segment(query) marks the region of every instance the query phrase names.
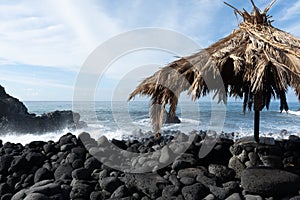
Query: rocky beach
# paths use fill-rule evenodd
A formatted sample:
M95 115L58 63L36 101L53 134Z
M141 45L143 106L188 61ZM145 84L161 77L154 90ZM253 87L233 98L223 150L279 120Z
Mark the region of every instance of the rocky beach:
M247 140L234 142L228 139L218 138L212 150L204 158L200 154L201 147L205 142L206 132L202 131L189 134L180 133L169 135L164 135L158 140L152 137L138 140L116 140L108 141L103 135L97 141L84 132L77 137L70 133L64 135L57 141L34 141L26 145L16 144L9 142L1 143L0 154L0 192L1 200L45 200L49 199L58 200L72 199L80 200L89 199L93 200L110 199L181 199L186 200L207 199L226 199L230 200L247 199L300 199L300 159L299 155L300 141L299 137L292 137L288 140L276 141L270 144L258 144ZM151 172L143 173L132 173L113 168L111 163L126 158L126 152L135 152L137 156L127 158L132 167L151 170ZM170 159L180 149L189 143L185 152L177 156L166 166L162 168L156 167ZM155 152L151 158L144 156L146 152ZM122 155L115 154L113 152L121 149Z

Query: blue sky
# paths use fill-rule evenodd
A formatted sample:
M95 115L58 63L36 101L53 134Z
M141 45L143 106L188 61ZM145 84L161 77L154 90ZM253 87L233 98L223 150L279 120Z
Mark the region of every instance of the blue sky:
M46 0L42 1L36 0L19 1L15 0L0 0L0 84L4 86L9 93L23 100L62 100L71 101L73 97L73 90L79 70L89 55L102 43L126 31L143 28L153 27L173 30L181 33L197 42L202 47L206 47L232 32L232 30L238 28L238 22L231 8L227 7L221 0L167 0L161 1L139 0L116 0L112 1L106 0ZM174 55L161 52L144 51L144 52L130 55L115 62L111 70L106 73L99 82L100 90L95 93L97 100L110 100L111 92L120 83L120 79L126 76L126 66L130 66L155 64L162 66L175 59ZM270 11L275 21L273 25L300 38L300 0L278 0ZM234 0L226 0L231 4L240 9L252 10L250 1ZM256 4L262 9L271 1L263 0L255 0ZM142 74L132 81L132 86L138 84L146 74ZM289 91L288 100L297 101L293 91ZM154 67L146 71L150 76L158 67Z

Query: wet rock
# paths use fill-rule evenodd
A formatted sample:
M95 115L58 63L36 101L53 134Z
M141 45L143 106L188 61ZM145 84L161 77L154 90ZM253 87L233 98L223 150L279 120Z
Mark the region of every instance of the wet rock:
M25 198L26 197L25 190L26 189L23 189L13 195L12 199L10 200L20 200Z
M7 172L9 168L11 165L11 163L14 159L14 157L10 155L4 155L0 157L0 173L3 174L7 174Z
M49 198L45 195L38 193L34 193L27 195L25 199L24 197L24 200L50 200L50 198Z
M235 193L226 198L226 200L242 200L242 198L240 194L239 193Z
M206 196L203 200L216 200L217 198L212 194L210 194Z
M89 180L91 179L91 175L90 170L89 170L85 168L80 168L78 169L74 169L76 170L72 171L72 175L73 179L82 180Z
M47 169L42 167L43 168L39 168L35 173L34 178L34 183L41 182L39 181L53 179L53 173Z
M38 183L37 183L31 187L27 190L25 192L27 195L33 193L38 193L43 194L47 196L51 196L57 194L61 192L60 185L51 181L47 180L43 181L42 181Z
M300 195L296 195L298 196L295 196L289 199L290 200L300 200Z
M36 166L42 166L44 162L45 158L44 155L39 152L29 152L25 155L27 156L25 157L29 164L32 165L34 164Z
M100 169L102 165L100 161L96 158L95 157L91 157L87 159L84 163L84 168L89 169L87 170L94 171L96 169Z
M208 195L208 191L206 187L200 183L196 183L196 184L190 186L186 186L182 188L182 194L185 200L197 200L203 198Z
M76 127L81 128L87 125L83 122L79 121L80 115L71 111L56 111L38 116L28 113L28 110L25 105L16 98L13 97L6 93L4 88L0 85L0 132L11 131L26 133L42 133L54 131L59 130L66 128L71 128L75 129Z
M28 166L28 161L23 157L25 156L19 156L15 158L11 163L10 171L14 172L26 169Z
M263 198L261 196L257 195L248 195L250 194L244 196L245 200L263 200Z
M287 194L294 194L298 192L300 188L300 178L299 176L286 171L274 169L258 168L254 168L250 169L247 169L243 171L241 178L241 185L246 191L250 193L259 194L265 196L272 195L281 196Z
M54 174L55 180L61 179L62 178L67 179L71 179L72 177L72 171L73 169L70 163L66 163L61 165L55 170Z
M117 147L123 150L126 150L128 148L126 144L125 145L125 141L115 140L117 139L112 139L111 143L115 145Z

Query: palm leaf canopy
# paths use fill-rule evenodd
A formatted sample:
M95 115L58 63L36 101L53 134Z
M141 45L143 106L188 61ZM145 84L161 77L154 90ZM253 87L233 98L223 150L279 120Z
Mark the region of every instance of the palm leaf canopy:
M150 114L154 131L159 131L162 121L162 116L166 105L170 103L170 116L174 117L179 97L181 92L186 91L194 100L214 91L219 101L226 103L227 96L243 98L244 102L243 111L248 106L250 110L254 101L254 110L262 110L264 107L269 108L269 104L272 97L280 99L281 103L280 110L288 110L288 106L286 100L286 93L289 87L293 87L300 100L300 40L288 33L276 28L271 25L270 17L267 13L275 0L263 11L260 11L251 0L253 7L253 12L249 13L245 10L241 11L226 3L226 4L234 9L235 13L241 15L244 21L239 24L239 29L234 31L226 37L208 47L190 56L181 58L171 63L143 81L138 86L130 95L129 100L139 94L144 95L151 96L152 105L150 109ZM216 74L220 74L225 89L207 85L206 79L217 81Z

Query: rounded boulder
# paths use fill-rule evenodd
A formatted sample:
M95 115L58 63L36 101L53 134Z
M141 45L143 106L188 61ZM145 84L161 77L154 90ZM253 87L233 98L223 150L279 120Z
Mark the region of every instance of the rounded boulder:
M295 194L299 191L300 187L300 178L298 175L285 171L276 169L262 168L250 168L246 169L242 172L241 179L241 185L247 192L257 194L264 196L283 196L287 194Z

